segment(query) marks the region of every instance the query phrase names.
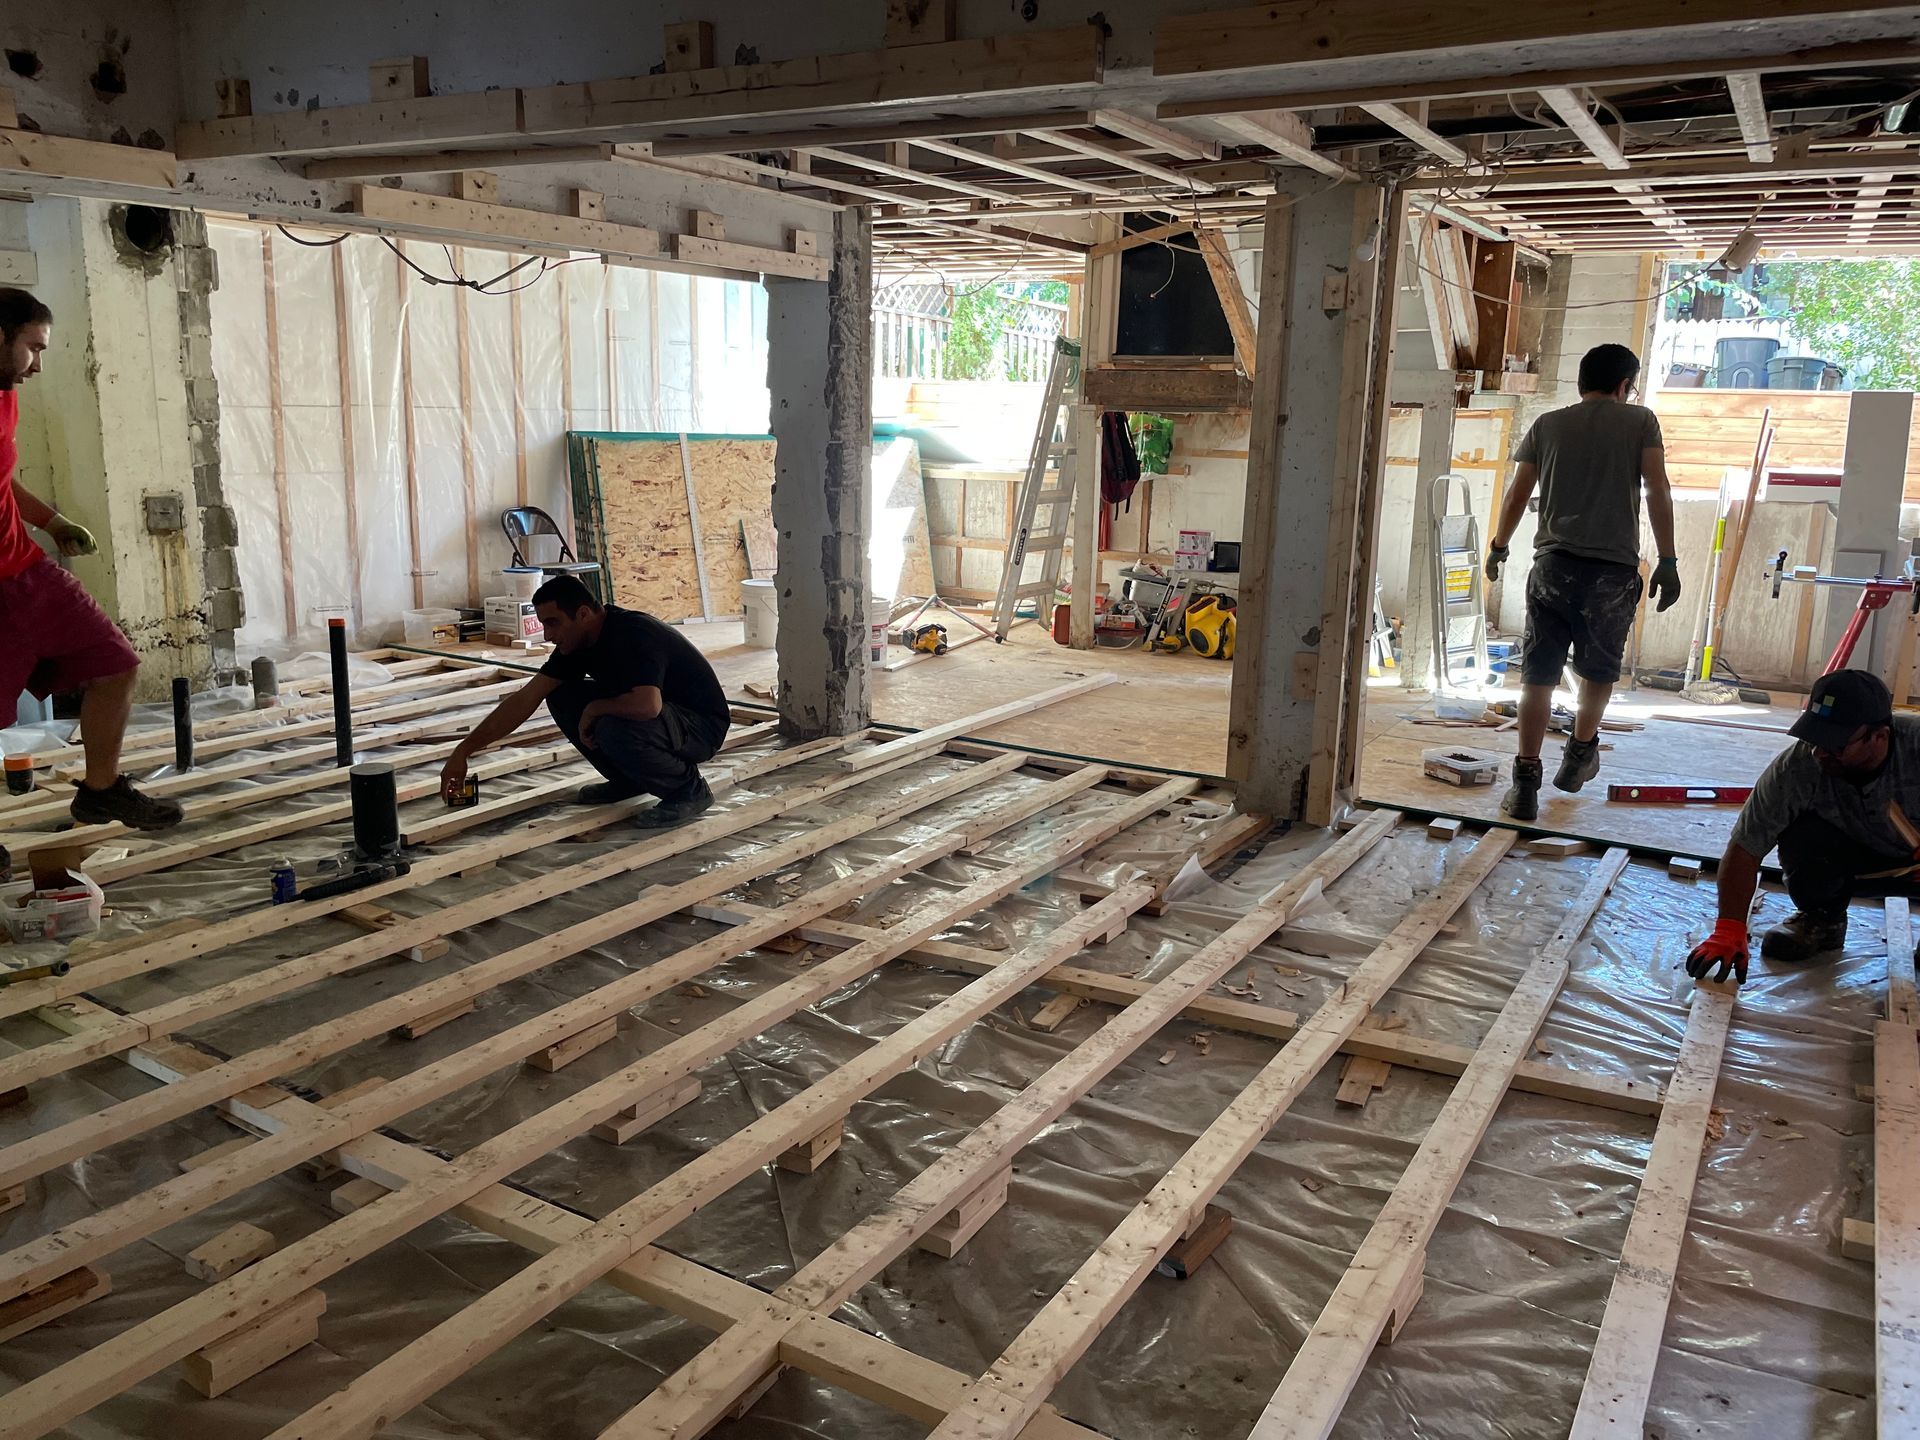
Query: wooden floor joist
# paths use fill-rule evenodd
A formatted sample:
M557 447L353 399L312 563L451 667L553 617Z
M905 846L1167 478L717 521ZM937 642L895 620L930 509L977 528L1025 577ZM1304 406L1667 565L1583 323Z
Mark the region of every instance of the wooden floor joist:
M1499 828L1485 835L1455 864L1439 888L1414 905L1391 934L1227 1107L1012 1343L933 1434L945 1440L1014 1436L1075 1362L1313 1078L1516 841L1515 832Z
M1568 979L1570 955L1628 862L1627 850L1609 850L1539 956L1530 963L1373 1224L1367 1236L1289 1366L1285 1376L1251 1433L1262 1440L1322 1440L1331 1430L1373 1350L1391 1323L1396 1329L1407 1321L1404 1298L1419 1286L1427 1246L1513 1078Z
M380 1418L402 1414L685 1218L822 1124L987 1013L1085 944L1086 938L1152 898L1150 887L1135 884L1023 948L1009 966L969 985L895 1031L851 1062L721 1142L640 1196L615 1210L575 1240L533 1263L460 1313L427 1333L280 1432L311 1437L359 1435ZM796 993L822 998L879 968L921 940L1001 899L1194 788L1192 781L1172 781L1157 791L1115 804L1104 816L1075 825L1052 839L1030 859L916 907L888 929L888 939L851 949L790 981ZM777 992L769 992L734 1012L743 1017Z
M419 862L405 875L336 897L253 909L208 924L190 934L139 944L75 967L66 976L15 983L0 990L0 1018L34 1009L129 976L172 965L245 941L276 933L352 905L375 902L488 862L538 849L562 839L599 829L632 813L646 801L638 798L564 812L554 818L539 820L450 854ZM751 758L710 780L716 796L739 782L829 754L849 744L847 737L829 738Z
M661 1385L607 1434L697 1436L722 1416L779 1361L790 1333L808 1315L833 1313L852 1293L952 1212L954 1197L976 1192L1009 1164L1016 1153L1280 927L1300 903L1333 882L1382 839L1400 818L1393 812L1377 812L1261 899L1239 920L1059 1061L870 1216L819 1255L773 1295L777 1305L726 1332Z
M34 1136L0 1153L0 1183L12 1184L240 1093L316 1060L417 1022L455 1018L485 993L678 910L695 898L723 892L863 834L888 819L952 797L1018 766L1012 759L973 766L904 797L890 792L839 820L817 826L673 886L651 886L642 897L223 1063L188 1082L148 1092ZM413 1072L343 1111L336 1118L379 1112L381 1124L486 1073L554 1046L659 992L664 974L685 969L674 985L711 967L723 946L708 942L665 960L534 1018L424 1072ZM947 852L952 842L936 840L917 845L791 905L799 919L823 912L874 887ZM396 953L396 928L337 946L350 959ZM467 904L473 923L512 911L513 899L490 894ZM564 873L515 889L545 895L576 888ZM12 1257L0 1257L0 1297L20 1287L7 1279ZM253 1152L245 1157L249 1171L270 1158ZM211 1189L215 1178L202 1174L196 1186L175 1188ZM1053 784L1066 794L1085 788L1064 780ZM176 1219L185 1199L177 1193L169 1198ZM81 1227L98 1228L107 1211ZM145 1213L138 1196L128 1212Z
M1677 1266L1685 1239L1688 1211L1701 1162L1722 1055L1735 1009L1737 985L1703 980L1693 990L1686 1029L1635 1205L1570 1434L1570 1440L1593 1440L1640 1432L1651 1391Z
M1159 791L1127 801L1058 835L1026 866L1013 866L920 908L892 928L888 944L857 947L749 1000L721 1019L513 1126L424 1180L382 1198L202 1293L114 1337L82 1357L17 1388L9 1397L8 1429L21 1436L45 1434L118 1390L285 1301L290 1284L308 1288L423 1222L478 1194L528 1162L633 1105L636 1095L676 1083L715 1056L865 975L957 919L1002 898L1072 855L1101 842L1190 789L1193 782L1171 782ZM983 821L892 858L887 866L910 866L936 848L947 854L962 837L991 822ZM300 1127L295 1143L276 1159L313 1152L320 1124ZM727 954L754 943L750 929L719 937ZM839 887L829 887L795 906L840 903ZM409 1385L438 1387L430 1365L413 1374ZM354 1137L343 1130L318 1141L325 1149ZM885 866L861 875L859 883L870 889ZM277 1135L250 1148L264 1151L281 1143ZM631 1257L636 1249L621 1237L624 1253L608 1263ZM775 920L765 930L775 935L792 926ZM365 1134L366 1114L346 1128Z
M1895 897L1884 902L1889 978L1886 1019L1876 1025L1874 1036L1874 1206L1873 1238L1877 1433L1883 1440L1920 1438L1920 1027L1920 1006L1916 1006L1913 941L1908 900Z
M843 769L860 770L884 764L902 754L916 753L932 744L941 744L1116 682L1120 677L1112 672L1085 677L997 707L938 726L915 732L869 748L851 752L839 761Z

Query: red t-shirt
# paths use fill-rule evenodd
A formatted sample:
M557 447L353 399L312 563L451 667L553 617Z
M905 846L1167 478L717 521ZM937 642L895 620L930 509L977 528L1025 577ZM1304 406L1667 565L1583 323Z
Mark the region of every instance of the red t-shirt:
M17 458L16 432L18 417L18 389L0 390L0 579L8 579L23 572L33 563L43 558L43 552L33 538L21 515L13 490L13 481Z

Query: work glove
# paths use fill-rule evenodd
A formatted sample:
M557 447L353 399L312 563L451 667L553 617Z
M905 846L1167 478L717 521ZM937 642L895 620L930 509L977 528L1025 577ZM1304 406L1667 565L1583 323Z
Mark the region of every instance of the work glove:
M68 558L96 554L98 548L94 537L87 528L56 514L48 523L47 532L55 542L62 555Z
M1650 589L1657 602L1655 611L1664 612L1678 602L1682 589L1677 567L1677 557L1661 557L1651 577Z
M1509 550L1507 546L1495 543L1489 547L1485 564L1485 575L1489 582L1498 581L1501 569L1509 556Z
M1686 973L1696 980L1709 978L1723 982L1731 971L1738 983L1745 983L1748 971L1748 930L1744 921L1724 918L1717 920L1711 933L1690 952L1685 965ZM1707 972L1717 966L1719 971L1709 977Z

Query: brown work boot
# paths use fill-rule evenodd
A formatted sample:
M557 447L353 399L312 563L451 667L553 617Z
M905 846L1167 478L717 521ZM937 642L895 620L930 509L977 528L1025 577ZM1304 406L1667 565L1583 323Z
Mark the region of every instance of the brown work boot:
M1766 960L1787 963L1801 963L1824 957L1830 958L1843 948L1847 932L1847 912L1843 909L1834 914L1794 910L1783 922L1766 933L1761 944L1761 957Z
M1538 796L1544 773L1541 759L1515 757L1512 783L1499 804L1503 813L1516 820L1531 821L1538 817Z
M131 829L149 831L167 829L181 822L184 813L181 805L170 798L151 796L136 789L127 776L120 774L108 788L96 790L78 781L69 811L77 824L99 824L118 822Z
M1578 792L1586 781L1596 776L1600 768L1599 739L1597 735L1591 740L1581 741L1569 735L1560 765L1553 782L1555 788L1568 793Z

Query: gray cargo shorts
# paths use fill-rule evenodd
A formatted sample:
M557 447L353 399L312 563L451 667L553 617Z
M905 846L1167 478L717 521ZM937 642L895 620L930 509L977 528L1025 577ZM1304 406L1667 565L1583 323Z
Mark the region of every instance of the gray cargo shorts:
M1557 685L1571 649L1573 671L1581 678L1600 684L1612 684L1621 677L1623 656L1644 586L1637 568L1550 550L1536 556L1526 584L1526 622L1522 645L1522 678L1526 685Z

